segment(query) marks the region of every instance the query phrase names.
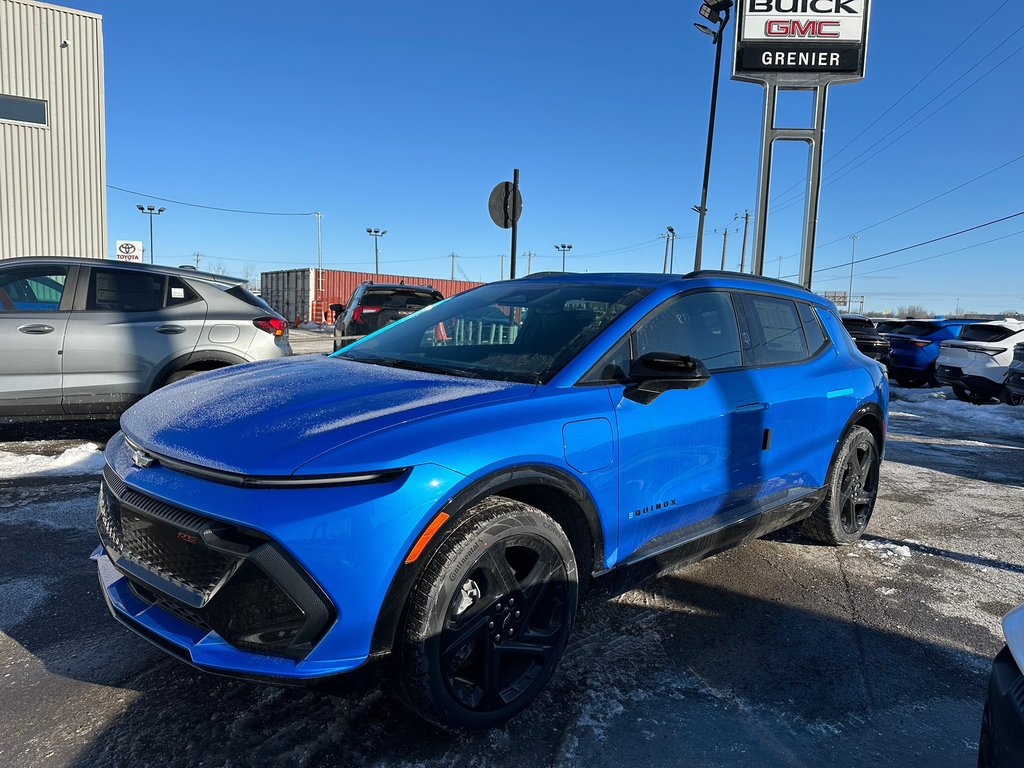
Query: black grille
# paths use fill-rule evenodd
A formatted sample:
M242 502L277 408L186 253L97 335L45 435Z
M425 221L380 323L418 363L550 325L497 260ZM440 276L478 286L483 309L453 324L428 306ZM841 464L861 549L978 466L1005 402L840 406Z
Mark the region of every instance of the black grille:
M1024 673L1016 679L1016 681L1009 691L1009 695L1016 705L1019 712L1024 713Z
M129 487L107 466L97 511L97 531L111 561L126 577L137 598L205 631L214 631L234 646L259 653L304 659L337 613L322 591L288 556L265 538L166 503Z
M128 488L108 469L105 474L97 518L97 528L102 542L114 556L115 562L125 568L122 559L165 581L186 590L195 597L189 601L201 606L208 601L219 584L229 577L240 562L238 558L210 549L201 543L202 532L213 526L212 522L190 512L176 508Z

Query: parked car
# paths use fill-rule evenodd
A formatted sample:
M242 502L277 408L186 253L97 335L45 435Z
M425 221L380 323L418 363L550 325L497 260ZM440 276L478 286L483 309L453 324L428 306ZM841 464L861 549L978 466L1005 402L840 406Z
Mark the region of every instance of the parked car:
M942 342L960 337L963 329L977 322L977 320L936 318L934 319L909 321L887 336L890 345L889 370L891 378L903 386L914 387L923 385L937 386L938 382L935 376L937 360Z
M875 318L870 318L879 334L886 334L894 332L909 322L909 319Z
M1014 355L1007 372L1006 389L1015 400L1016 405L1024 405L1023 398L1024 400L1024 343L1019 343L1014 346Z
M94 553L106 601L115 618L179 658L207 671L281 684L316 685L365 670L390 676L392 687L412 710L446 728L498 726L528 705L547 684L566 646L581 594L606 591L801 521L808 536L831 545L852 545L868 527L877 495L889 393L883 367L859 354L830 302L789 283L732 273L698 272L685 277L643 274L557 275L489 284L448 299L329 356L300 357L265 364L262 377L232 368L158 392L128 410L108 447L97 520L101 544ZM496 314L508 319L503 343L475 332L440 340L437 328L495 326Z
M980 322L964 329L958 340L942 342L936 368L936 378L941 383L951 386L956 397L961 400L981 404L997 398L1012 404L1020 404L1024 399L1010 390L1006 385L1009 366L1013 358L1013 350L1016 342L1024 342L1024 321L1008 318L1000 321Z
M1024 764L1024 671L1024 606L1019 606L1003 618L1003 627L1006 645L994 660L982 722L982 727L979 742L979 768L1021 768Z
M60 418L110 418L155 389L200 372L234 364L290 355L286 321L261 300L247 291L244 280L176 268L76 258L14 258L0 261L0 345L4 361L0 368L0 420Z
M346 345L356 337L367 335L434 303L442 300L443 296L438 290L426 285L386 284L367 281L357 286L347 304L341 306L335 321L334 338L335 352Z
M860 315L847 314L841 316L842 323L855 342L858 349L867 356L884 363L888 358L890 345L888 340L882 337L868 318Z

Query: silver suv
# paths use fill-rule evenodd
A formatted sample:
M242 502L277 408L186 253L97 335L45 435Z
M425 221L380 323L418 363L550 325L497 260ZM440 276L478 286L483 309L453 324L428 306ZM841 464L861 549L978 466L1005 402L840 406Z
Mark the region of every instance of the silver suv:
M262 300L246 290L244 280L185 269L75 258L29 258L0 260L0 420L60 418L103 418L115 416L156 388L196 373L229 365L290 355L287 321Z

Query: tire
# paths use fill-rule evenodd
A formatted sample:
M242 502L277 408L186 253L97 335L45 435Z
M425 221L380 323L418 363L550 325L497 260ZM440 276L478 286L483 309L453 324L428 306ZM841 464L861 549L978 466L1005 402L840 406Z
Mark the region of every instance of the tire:
M1000 401L1005 404L1016 406L1024 405L1024 395L1013 393L1005 385L1000 395Z
M854 426L846 435L829 471L826 486L826 496L822 503L804 522L802 528L804 534L817 541L835 546L851 545L861 538L869 523L877 496L880 464L880 458L876 440L869 430L860 426Z
M952 385L953 395L960 401L971 403L977 405L987 404L992 398L975 392L960 385Z
M978 762L979 768L995 768L996 764L990 728L990 707L987 700L983 709L982 725L979 739Z
M169 375L165 381L163 386L168 385L195 375L201 371L190 369L182 369Z
M549 517L531 505L495 495L476 505L437 548L409 595L399 636L392 689L409 708L421 717L447 730L474 730L499 726L524 709L544 689L565 649L575 615L579 593L577 568L573 550L562 529Z

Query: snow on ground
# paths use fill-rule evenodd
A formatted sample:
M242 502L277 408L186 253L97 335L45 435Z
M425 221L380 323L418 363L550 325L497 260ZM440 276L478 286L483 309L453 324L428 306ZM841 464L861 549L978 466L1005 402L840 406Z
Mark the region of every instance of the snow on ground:
M1024 407L999 404L976 405L957 400L949 387L933 389L914 389L890 387L890 414L918 418L936 417L948 421L963 421L976 431L987 426L997 426L1002 430L1012 429L1024 438Z
M42 455L34 453L25 453L0 450L0 479L10 479L34 476L51 476L93 474L101 471L104 463L102 451L96 443L89 442L69 448L57 455Z

